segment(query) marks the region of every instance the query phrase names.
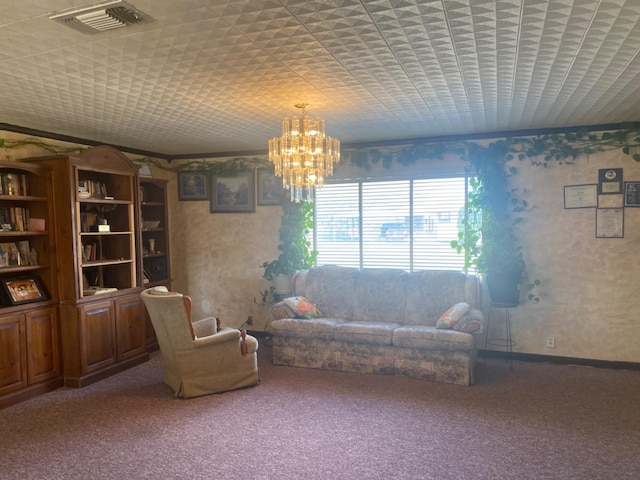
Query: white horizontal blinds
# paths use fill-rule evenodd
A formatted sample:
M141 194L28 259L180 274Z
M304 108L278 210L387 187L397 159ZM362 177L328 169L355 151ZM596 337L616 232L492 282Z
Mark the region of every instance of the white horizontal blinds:
M459 217L464 215L465 195L465 180L464 177L442 178L414 180L413 199L413 270L437 269L462 271L464 263L464 256L456 252L450 245L451 240L457 239L459 224Z
M325 185L321 188L316 188L315 197L315 237L316 241L315 248L318 252L317 265L333 264L354 267L360 267L360 226L359 183L354 183Z
M384 267L397 268L409 270L411 249L410 234L410 181L391 181L379 182L363 182L362 191L362 245L363 249L362 266L368 268L380 268Z
M398 268L408 270L440 269L462 271L465 257L450 247L450 241L456 239L465 203L465 178L461 176L425 179L382 181L366 181L328 185L316 190L316 237L315 249L319 252L317 265L336 264L346 266L376 268Z

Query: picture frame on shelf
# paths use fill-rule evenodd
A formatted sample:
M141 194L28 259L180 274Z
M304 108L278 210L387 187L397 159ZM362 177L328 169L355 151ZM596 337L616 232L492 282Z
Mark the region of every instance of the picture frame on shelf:
M237 174L233 176L212 176L211 180L210 213L251 213L255 212L255 178L254 171Z
M46 300L49 298L47 292L39 278L33 275L25 275L20 277L4 278L0 279L0 283L3 295L10 305L18 305Z
M284 189L282 186L282 180L274 174L272 170L266 168L262 169L257 169L257 206L273 206L282 205L284 197Z
M178 199L181 201L190 201L209 200L207 177L205 173L199 172L178 172Z

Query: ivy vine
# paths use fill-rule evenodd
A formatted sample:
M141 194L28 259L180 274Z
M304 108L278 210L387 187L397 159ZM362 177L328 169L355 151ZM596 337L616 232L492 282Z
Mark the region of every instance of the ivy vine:
M590 132L585 127L574 132L556 133L523 137L509 137L490 143L486 146L474 141L462 141L431 143L427 140L396 149L388 148L346 149L341 152L344 161L369 171L372 165L380 164L385 168L391 168L394 163L403 166L409 166L426 159L442 160L448 155L456 155L466 161L476 165L481 158L502 164L514 158L521 160L529 158L534 165L546 167L552 162L559 164L569 164L582 155L619 149L640 163L640 153L632 152L632 148L640 147L640 124L623 124L618 131Z

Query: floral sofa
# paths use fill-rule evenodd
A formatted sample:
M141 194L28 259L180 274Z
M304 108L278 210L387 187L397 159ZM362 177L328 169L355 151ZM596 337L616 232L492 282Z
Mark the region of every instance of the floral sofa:
M360 269L336 266L320 266L296 274L292 280L292 296L272 305L266 329L273 338L273 364L334 370L403 376L462 385L473 385L477 353L475 338L484 329L484 317L479 309L481 290L478 277L451 271L420 271L412 273L393 269Z

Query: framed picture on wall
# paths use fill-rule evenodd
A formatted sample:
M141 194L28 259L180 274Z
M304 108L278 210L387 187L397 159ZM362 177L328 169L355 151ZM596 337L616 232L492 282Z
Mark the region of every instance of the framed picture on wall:
M284 189L282 186L282 179L274 175L273 171L269 169L257 169L257 204L260 206L281 205L284 197Z
M251 171L231 176L212 176L211 182L210 209L210 213L248 213L255 212L255 176L253 171Z
M4 296L10 305L17 305L44 300L48 298L46 291L38 278L34 276L22 276L22 277L2 279L0 281Z
M624 238L624 208L596 208L596 238Z
M178 172L178 197L180 201L203 200L209 200L208 189L207 175L200 172Z
M624 206L629 207L640 207L640 182L633 182L625 182L624 200Z
M586 184L584 185L568 185L564 187L564 208L567 209L581 208L598 207L597 184Z

